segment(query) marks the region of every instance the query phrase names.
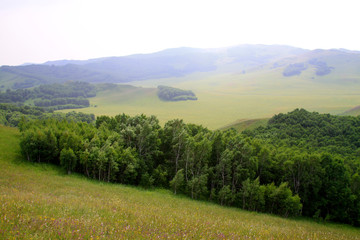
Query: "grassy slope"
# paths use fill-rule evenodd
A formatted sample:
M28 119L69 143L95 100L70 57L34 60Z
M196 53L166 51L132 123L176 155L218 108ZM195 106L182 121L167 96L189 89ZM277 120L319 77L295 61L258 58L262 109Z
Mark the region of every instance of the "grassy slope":
M219 129L222 130L226 130L232 128L234 128L236 131L241 132L245 130L251 130L261 126L266 126L268 122L269 119L267 118L263 119L241 119L234 122Z
M80 111L100 115L115 115L123 112L132 115L144 113L148 115L156 115L162 123L175 118L180 118L192 123L201 124L212 129L216 129L232 123L237 119L247 119L268 118L280 112L287 112L297 108L304 108L310 111L317 111L321 113L339 114L360 104L360 96L357 92L360 83L353 81L348 81L344 84L339 84L337 79L345 73L335 70L332 76L314 77L315 68L309 68L299 76L287 77L282 77L282 68L265 67L261 69L251 69L244 74L240 73L233 74L225 73L220 69L215 73L196 73L185 77L142 81L133 83L139 86L152 87L152 89L145 88L121 90L114 89L106 92L99 93L97 97L90 99L91 104L97 105L97 108L91 107ZM193 90L198 97L198 101L176 102L162 102L157 97L155 88L159 85L164 85Z
M348 110L341 114L341 115L346 116L359 116L360 114L360 106L357 106L353 108L349 110Z
M260 239L360 239L360 230L344 225L320 224L310 221L285 219L273 216L248 212L236 209L223 207L208 203L193 201L189 199L175 196L164 190L146 191L120 185L102 183L86 179L78 175L67 176L59 168L44 164L33 164L22 161L19 152L19 134L16 129L0 126L0 162L1 166L0 183L0 239L150 239L160 238L183 239L237 239L241 238Z
M0 90L4 90L13 86L14 82L21 80L23 79L21 77L11 73L3 72L5 71L0 71L0 85L4 87L1 87Z

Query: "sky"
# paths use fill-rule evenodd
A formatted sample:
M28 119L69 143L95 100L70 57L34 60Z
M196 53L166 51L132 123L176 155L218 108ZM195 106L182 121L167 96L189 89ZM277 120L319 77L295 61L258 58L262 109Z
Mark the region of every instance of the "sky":
M360 50L360 33L359 29L360 17L358 13L359 4L357 0L207 0L41 0L0 0L0 65L19 65L25 63L42 63L50 60L71 59L81 60L100 57L121 56L139 53L148 53L176 47L215 48L246 44L276 44L287 45L309 49L321 49L342 48L353 50Z

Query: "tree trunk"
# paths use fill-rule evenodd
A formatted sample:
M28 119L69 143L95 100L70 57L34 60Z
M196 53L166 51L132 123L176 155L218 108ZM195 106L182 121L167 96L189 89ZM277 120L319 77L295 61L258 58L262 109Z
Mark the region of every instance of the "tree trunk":
M110 179L110 174L111 174L111 163L109 162L109 166L108 166L108 183ZM110 161L110 160L109 160Z
M88 166L86 165L85 169L86 167L86 173L88 178L90 178L89 171L88 170Z

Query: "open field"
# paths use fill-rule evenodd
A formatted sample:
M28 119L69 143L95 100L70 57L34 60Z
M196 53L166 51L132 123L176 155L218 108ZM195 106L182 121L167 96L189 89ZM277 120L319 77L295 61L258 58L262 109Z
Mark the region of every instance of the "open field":
M360 229L343 225L323 224L301 219L286 219L274 216L243 211L236 209L223 207L208 203L193 201L185 197L175 196L167 190L159 190L147 191L121 185L109 184L93 181L77 175L68 176L60 169L51 165L30 163L22 161L19 152L19 134L16 129L0 126L0 161L1 165L0 184L0 239L156 239L160 238L181 239L360 239Z
M145 87L136 89L126 87L100 92L97 97L90 99L90 104L98 106L79 110L97 115L115 115L123 112L127 114L134 115L143 113L147 115L154 115L158 117L161 123L177 118L183 119L189 123L201 124L212 129L217 129L241 119L269 118L278 113L291 111L296 108L304 108L310 111L316 111L322 113L340 114L360 104L360 96L358 92L359 84L356 80L338 83L342 72L335 73L329 77L313 77L315 70L311 68L305 71L299 76L283 77L280 69L269 68L260 70L256 68L244 74L240 73L236 74L221 73L221 68L217 74L211 73L196 73L184 77L144 81L130 83L135 85ZM166 85L194 91L198 98L198 101L174 102L163 102L156 97L157 85Z

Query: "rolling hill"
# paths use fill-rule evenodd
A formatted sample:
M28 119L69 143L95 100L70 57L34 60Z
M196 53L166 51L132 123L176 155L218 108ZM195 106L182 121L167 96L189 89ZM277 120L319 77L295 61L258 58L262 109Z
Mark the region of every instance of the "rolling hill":
M258 127L263 126L263 127L267 126L268 120L270 120L266 118L264 119L241 119L234 122L219 129L222 130L235 129L236 131L241 132L245 130L252 130Z
M150 54L140 54L121 57L108 57L81 61L73 60L52 61L41 65L13 66L0 66L0 89L30 87L45 83L64 82L69 80L84 81L95 83L100 82L126 83L142 88L125 90L113 89L105 91L90 99L90 105L96 106L80 110L98 115L115 115L122 112L133 115L138 114L157 115L162 123L171 119L180 118L188 122L205 125L213 130L232 123L237 119L251 119L268 118L279 112L287 112L297 108L304 108L322 113L340 114L359 105L360 99L358 92L360 85L360 53L343 49L321 50L306 50L293 47L277 45L242 45L227 48L213 49L178 48ZM192 102L163 102L158 99L155 88L161 85L194 91L199 100Z
M68 60L50 61L43 64L34 64L19 66L0 66L0 83L3 88L25 88L47 83L62 82L70 80L92 82L108 82L115 83L178 77L184 77L194 73L204 72L213 74L226 73L238 74L259 71L265 74L274 69L280 70L285 76L289 77L312 72L308 76L311 80L331 82L346 84L359 81L360 52L341 49L325 50L306 50L288 46L274 45L240 45L232 47L216 49L209 49L183 48L169 49L150 54L141 54L119 57L108 57L85 60ZM320 78L326 74L327 78Z
M348 110L341 114L339 115L348 116L359 116L360 114L360 106L357 106L353 108Z
M201 72L211 72L219 69L229 71L238 71L268 63L281 58L293 56L308 51L302 49L284 46L248 45L239 45L241 46L219 49L206 49L184 48L169 49L150 54L141 54L119 57L108 57L81 61L73 60L63 60L47 62L41 65L9 66L2 66L0 69L0 84L5 87L20 88L24 88L46 83L59 82L63 82L69 80L93 82L110 82L115 83L151 79L175 77L181 77L192 73Z

